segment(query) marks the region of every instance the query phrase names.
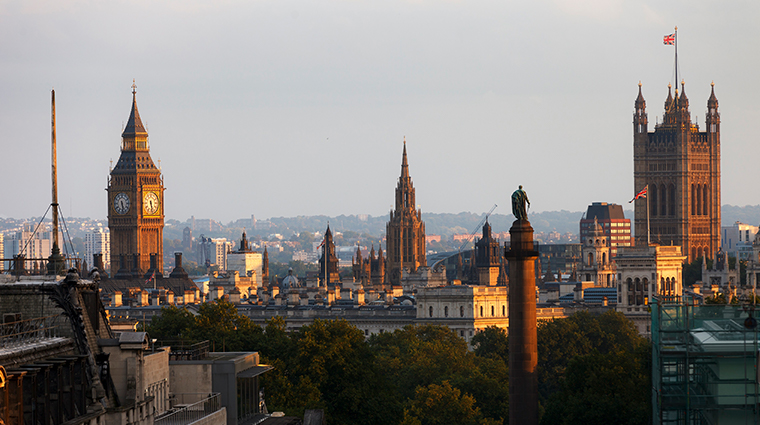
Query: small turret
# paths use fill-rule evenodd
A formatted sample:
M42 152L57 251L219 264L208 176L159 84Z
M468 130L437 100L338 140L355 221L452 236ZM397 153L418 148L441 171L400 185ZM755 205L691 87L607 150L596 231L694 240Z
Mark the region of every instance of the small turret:
M646 111L646 103L642 94L642 85L639 81L639 89L638 96L635 102L634 121L633 120L634 128L634 133L644 134L648 131L647 124L648 123Z
M670 110L674 101L674 99L671 92L672 86L669 82L668 87L668 96L665 102L664 107L666 112Z
M718 111L718 101L715 95L714 90L714 81L711 84L711 94L708 100L707 105L706 122L706 126L707 132L712 134L719 133L720 121L720 115Z
M681 84L682 89L681 92L680 97L678 103L679 108L683 110L688 110L689 106L689 102L687 97L685 93L685 81L683 80L682 79Z

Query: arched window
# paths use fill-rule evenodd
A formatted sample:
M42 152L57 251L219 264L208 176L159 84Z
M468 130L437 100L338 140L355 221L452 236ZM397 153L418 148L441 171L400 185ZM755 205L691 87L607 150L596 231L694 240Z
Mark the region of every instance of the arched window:
M460 306L460 317L464 317L464 306Z
M495 310L494 306L491 306L491 313L492 317L495 316Z
M593 253L589 252L591 253L588 253L587 264L588 266L592 266L593 264Z
M691 187L691 215L696 215L696 189L694 184L692 184Z
M480 317L483 317L483 306L480 306Z
M696 202L696 215L702 215L702 194L701 185L697 185L696 188L696 199L693 199L692 202Z
M433 317L433 306L430 306L429 309L429 316L432 317Z
M668 214L671 216L675 216L676 206L676 202L675 185L671 183L668 188L668 210L669 210Z
M635 290L632 279L627 277L626 282L626 286L628 294L628 305L634 305L635 303L635 297L634 299Z
M506 314L506 309L505 305L502 305L502 316L504 316L505 318Z
M651 215L653 216L657 216L658 208L657 209L658 203L658 194L657 185L652 184L651 187L650 194L648 195L650 200L650 207Z
M667 213L665 198L663 196L662 202L660 202L660 215L665 216ZM659 191L662 195L666 193L666 185L662 184Z
M708 187L707 185L703 185L703 214L705 215L709 215L709 194Z
M602 264L607 264L607 260L606 253L602 253Z
M444 309L444 316L447 317L448 317L448 306L445 306Z

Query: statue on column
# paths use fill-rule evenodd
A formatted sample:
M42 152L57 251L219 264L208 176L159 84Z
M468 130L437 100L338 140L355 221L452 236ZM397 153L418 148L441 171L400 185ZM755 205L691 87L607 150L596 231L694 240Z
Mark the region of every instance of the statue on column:
M513 214L518 221L523 220L527 221L527 210L530 205L530 201L528 200L527 193L523 189L521 184L518 189L513 193L511 198L512 202L512 210Z

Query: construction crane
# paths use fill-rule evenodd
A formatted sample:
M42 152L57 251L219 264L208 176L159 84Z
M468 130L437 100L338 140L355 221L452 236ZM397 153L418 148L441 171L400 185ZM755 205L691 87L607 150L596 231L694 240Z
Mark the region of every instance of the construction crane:
M475 228L470 234L467 238L462 244L459 249L459 253L461 253L462 249L472 240L476 232L481 228L488 218L497 207L497 204L494 204L492 208L490 210L485 216L478 224Z

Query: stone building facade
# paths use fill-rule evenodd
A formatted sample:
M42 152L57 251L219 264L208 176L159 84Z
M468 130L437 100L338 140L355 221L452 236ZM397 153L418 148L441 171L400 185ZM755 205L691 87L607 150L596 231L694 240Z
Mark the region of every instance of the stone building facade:
M616 258L618 287L617 302L616 309L634 322L640 334L646 336L651 336L649 303L655 298L666 300L678 300L683 294L683 272L682 265L685 258L682 254L679 246L654 246L620 249Z
M714 85L707 103L705 131L701 131L696 123L692 122L688 99L682 82L680 91L676 88L674 97L669 90L662 122L656 124L653 132L648 131L648 120L645 102L640 85L633 118L634 132L634 190L638 192L648 187L647 197L635 200L635 239L638 246L647 244L647 226L650 233L649 240L654 243L681 246L689 261L704 256L710 258L719 250L721 239L720 118L717 99L714 93Z

